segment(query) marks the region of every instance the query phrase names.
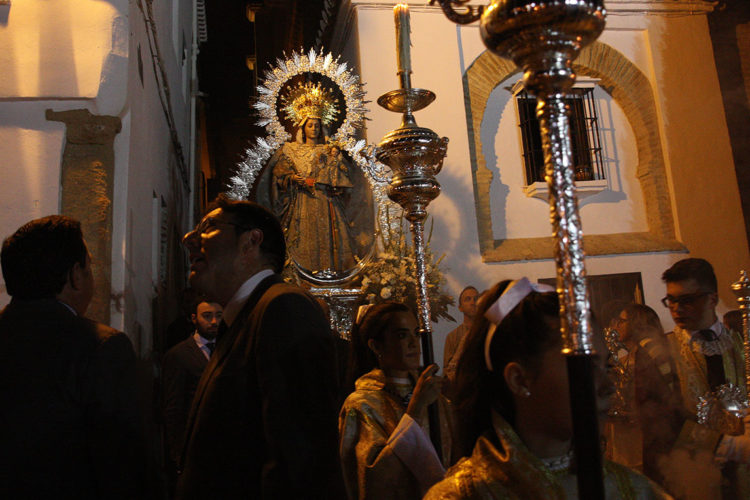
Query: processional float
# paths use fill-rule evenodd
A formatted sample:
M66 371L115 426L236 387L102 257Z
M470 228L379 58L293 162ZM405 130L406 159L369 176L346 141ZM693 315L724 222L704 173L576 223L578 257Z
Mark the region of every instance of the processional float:
M576 193L568 112L564 97L577 78L571 66L582 48L594 41L605 28L605 11L602 0L492 0L487 8L467 5L470 0L431 0L431 4L438 3L449 20L459 24L467 24L479 20L481 36L488 49L498 56L512 59L523 71L523 82L526 90L537 98L537 109L545 161L545 176L548 183L551 221L555 238L555 255L563 350L567 358L574 432L574 449L578 472L577 476L579 497L587 499L604 499L604 491L592 362L594 352L589 303L586 285L582 231Z

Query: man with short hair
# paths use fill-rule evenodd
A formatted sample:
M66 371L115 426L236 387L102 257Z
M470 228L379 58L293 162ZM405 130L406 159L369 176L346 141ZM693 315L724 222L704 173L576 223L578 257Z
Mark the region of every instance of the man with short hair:
M145 498L143 469L145 465L135 383L135 356L130 340L122 333L84 317L94 291L91 259L78 221L65 216L53 215L26 223L3 242L0 258L7 290L13 299L0 315L0 498L39 498L122 499Z
M450 380L454 379L458 361L463 345L463 341L470 329L477 310L476 303L478 296L478 290L473 286L469 285L462 290L459 296L459 302L458 307L459 311L463 313L463 320L461 324L447 335L444 350L444 361L443 368L445 377Z
M220 195L217 204L183 240L189 252L191 266L190 285L224 307L225 332L220 334L217 348L200 381L188 419L181 472L177 488L177 499L232 498L341 498L343 487L338 461L337 400L336 366L333 339L323 312L313 297L298 287L285 283L279 274L285 263L286 247L280 223L268 210L252 202L230 200Z
M702 470L706 478L722 477L721 481L701 481L705 490L700 497L746 498L739 488L738 474L745 474L745 469L736 465L750 462L750 440L746 435L732 436L724 434L729 430L710 423L701 426L695 421L699 399L724 384L730 383L744 390L745 384L741 337L726 329L716 315L715 309L718 303L717 281L711 264L704 259L688 258L677 262L663 273L662 278L666 285L666 295L661 302L668 308L675 323L674 330L666 334L667 344L658 342L642 343L636 354L636 398L642 423L644 472L665 487L677 498L687 498L696 493L687 486L686 467ZM701 456L710 458L699 463Z
M214 350L223 309L219 303L204 301L197 301L190 318L195 327L193 335L180 342L167 352L163 361L164 420L166 441L173 475L180 457L188 414L200 378Z

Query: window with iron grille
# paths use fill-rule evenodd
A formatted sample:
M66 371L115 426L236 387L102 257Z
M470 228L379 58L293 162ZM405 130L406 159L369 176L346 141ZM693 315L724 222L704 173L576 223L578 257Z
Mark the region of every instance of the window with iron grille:
M572 88L565 99L570 111L570 123L572 150L576 181L605 180L602 160L598 121L593 93L594 88ZM539 122L536 116L536 98L521 90L516 97L523 147L523 153L527 185L544 181L544 159Z

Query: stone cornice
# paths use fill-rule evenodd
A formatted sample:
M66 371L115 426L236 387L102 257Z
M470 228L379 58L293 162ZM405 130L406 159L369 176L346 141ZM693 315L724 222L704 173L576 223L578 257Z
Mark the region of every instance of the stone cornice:
M719 2L706 0L605 0L604 3L608 13L617 15L638 14L663 15L699 15L711 12ZM350 0L349 2L354 8L375 9L392 9L395 4L400 2L394 1ZM429 1L425 0L424 2L418 3L410 0L409 4L410 10L414 12L430 10L441 10L437 5L430 6ZM472 0L468 5L489 5L490 0Z

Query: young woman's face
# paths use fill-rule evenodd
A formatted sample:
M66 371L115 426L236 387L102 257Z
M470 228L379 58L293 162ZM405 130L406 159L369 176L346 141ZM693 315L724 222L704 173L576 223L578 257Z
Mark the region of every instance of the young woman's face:
M619 338L621 342L625 342L631 340L632 335L629 329L630 325L629 324L630 322L626 311L622 310L617 319L616 326L616 331L618 332Z
M526 415L518 415L517 419L525 418L539 436L562 441L571 439L573 434L567 364L567 359L558 346L543 352L538 362L538 368L529 385L528 389L531 395L527 397L524 406ZM608 353L602 334L594 334L594 342L595 354L592 360L592 367L594 374L597 409L601 432L610 404L610 398L614 392L614 387L607 373L607 363Z
M391 313L384 331L382 342L375 342L375 349L381 369L389 375L405 377L409 372L419 369L421 358L421 348L417 321L412 313L399 311Z

